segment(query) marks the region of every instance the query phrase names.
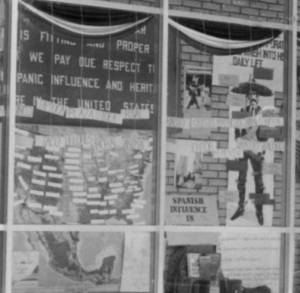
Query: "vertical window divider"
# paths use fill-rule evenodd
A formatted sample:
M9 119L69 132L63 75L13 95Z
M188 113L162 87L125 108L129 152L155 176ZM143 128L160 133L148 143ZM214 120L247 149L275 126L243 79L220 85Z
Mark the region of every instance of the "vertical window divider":
M160 30L161 34L160 39L160 51L161 53L159 59L159 86L158 119L158 164L157 168L158 172L157 177L158 181L157 192L157 198L159 210L157 221L158 227L156 261L156 269L155 274L156 284L155 288L158 293L164 293L164 274L165 252L165 230L164 226L165 208L166 165L166 142L167 100L168 68L168 26L169 4L169 0L160 0L161 13Z
M13 208L14 186L14 155L15 133L16 93L17 57L18 53L17 51L18 29L18 17L19 13L18 8L18 0L11 0L7 2L9 6L9 25L8 29L10 33L9 46L9 50L8 89L8 93L6 117L8 124L8 140L6 146L6 150L8 154L6 164L7 164L5 178L8 182L5 196L7 197L7 223L6 240L5 283L5 288L4 292L8 293L12 292L12 268L13 234Z
M288 100L287 114L288 120L288 129L286 149L287 157L287 172L286 176L287 180L286 184L285 193L288 201L287 208L287 223L289 230L287 237L287 243L286 250L287 254L285 267L286 267L285 273L286 279L285 290L283 291L292 293L294 290L294 271L295 263L294 265L295 247L295 178L296 146L296 121L297 99L297 83L296 79L297 61L297 13L298 11L297 0L291 0L289 3L289 9L288 13L289 21L291 24L291 30L289 31L288 48L288 82L287 80L288 91L286 97Z

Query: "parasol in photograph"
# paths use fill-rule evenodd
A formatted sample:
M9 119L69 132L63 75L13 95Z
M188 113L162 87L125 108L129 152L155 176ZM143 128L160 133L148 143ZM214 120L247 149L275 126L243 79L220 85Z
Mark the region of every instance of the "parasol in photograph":
M234 87L232 90L233 93L242 94L247 94L251 91L253 91L257 93L258 95L268 97L273 95L273 93L269 88L264 85L257 83L256 82L252 80L252 81L240 83L238 87Z

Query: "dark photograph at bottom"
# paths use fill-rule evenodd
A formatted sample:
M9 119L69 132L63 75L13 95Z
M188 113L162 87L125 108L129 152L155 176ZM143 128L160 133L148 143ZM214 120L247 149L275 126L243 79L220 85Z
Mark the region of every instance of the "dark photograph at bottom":
M262 293L280 293L280 274L281 236L277 234L236 234L214 233L201 233L197 234L193 233L167 233L167 241L165 267L165 293Z

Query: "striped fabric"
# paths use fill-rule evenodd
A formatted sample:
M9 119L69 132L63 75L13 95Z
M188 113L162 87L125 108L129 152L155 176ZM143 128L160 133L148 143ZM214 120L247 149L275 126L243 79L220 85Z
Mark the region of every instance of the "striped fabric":
M71 32L77 34L91 36L109 36L122 33L142 25L148 21L152 17L146 17L140 20L133 23L128 23L119 25L107 26L96 26L84 25L72 22L67 21L49 14L37 9L21 0L20 0L20 4L36 15L52 23L53 24Z
M193 46L206 51L206 52L217 55L232 55L250 51L258 48L265 45L272 40L277 37L279 32L273 35L271 34L267 37L262 36L262 39L252 40L223 38L210 35L194 29L189 28L169 18L169 23L170 27L176 30L183 38L186 42L191 42Z

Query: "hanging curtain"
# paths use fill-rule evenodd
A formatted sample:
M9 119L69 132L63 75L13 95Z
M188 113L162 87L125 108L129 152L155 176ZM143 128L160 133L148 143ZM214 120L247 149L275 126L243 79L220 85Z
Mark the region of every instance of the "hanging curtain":
M199 21L190 19L181 19L177 18L175 19L169 19L169 24L171 28L179 33L180 37L192 46L202 49L205 47L206 52L216 55L231 55L254 50L266 44L276 37L278 37L281 31L277 30L236 25L203 21Z
M95 20L90 22L86 21L86 24L82 24L80 11L77 11L74 5L72 10L65 10L60 7L60 9L57 8L53 11L49 8L39 2L35 2L35 6L29 4L21 0L20 4L27 8L30 11L41 18L52 23L53 24L71 32L77 34L89 36L93 36L102 37L115 35L130 31L131 29L136 30L140 27L146 24L152 17L145 14L140 14L138 20L135 13L125 13L121 23L119 18L120 14L117 12L110 14L107 9L102 9L99 18L97 25L90 25L91 22L96 24ZM67 14L65 14L63 19L61 14L63 10ZM43 10L35 7L43 7ZM60 13L55 14L55 11ZM44 10L48 11L46 12L42 11ZM73 13L69 12L73 10Z

